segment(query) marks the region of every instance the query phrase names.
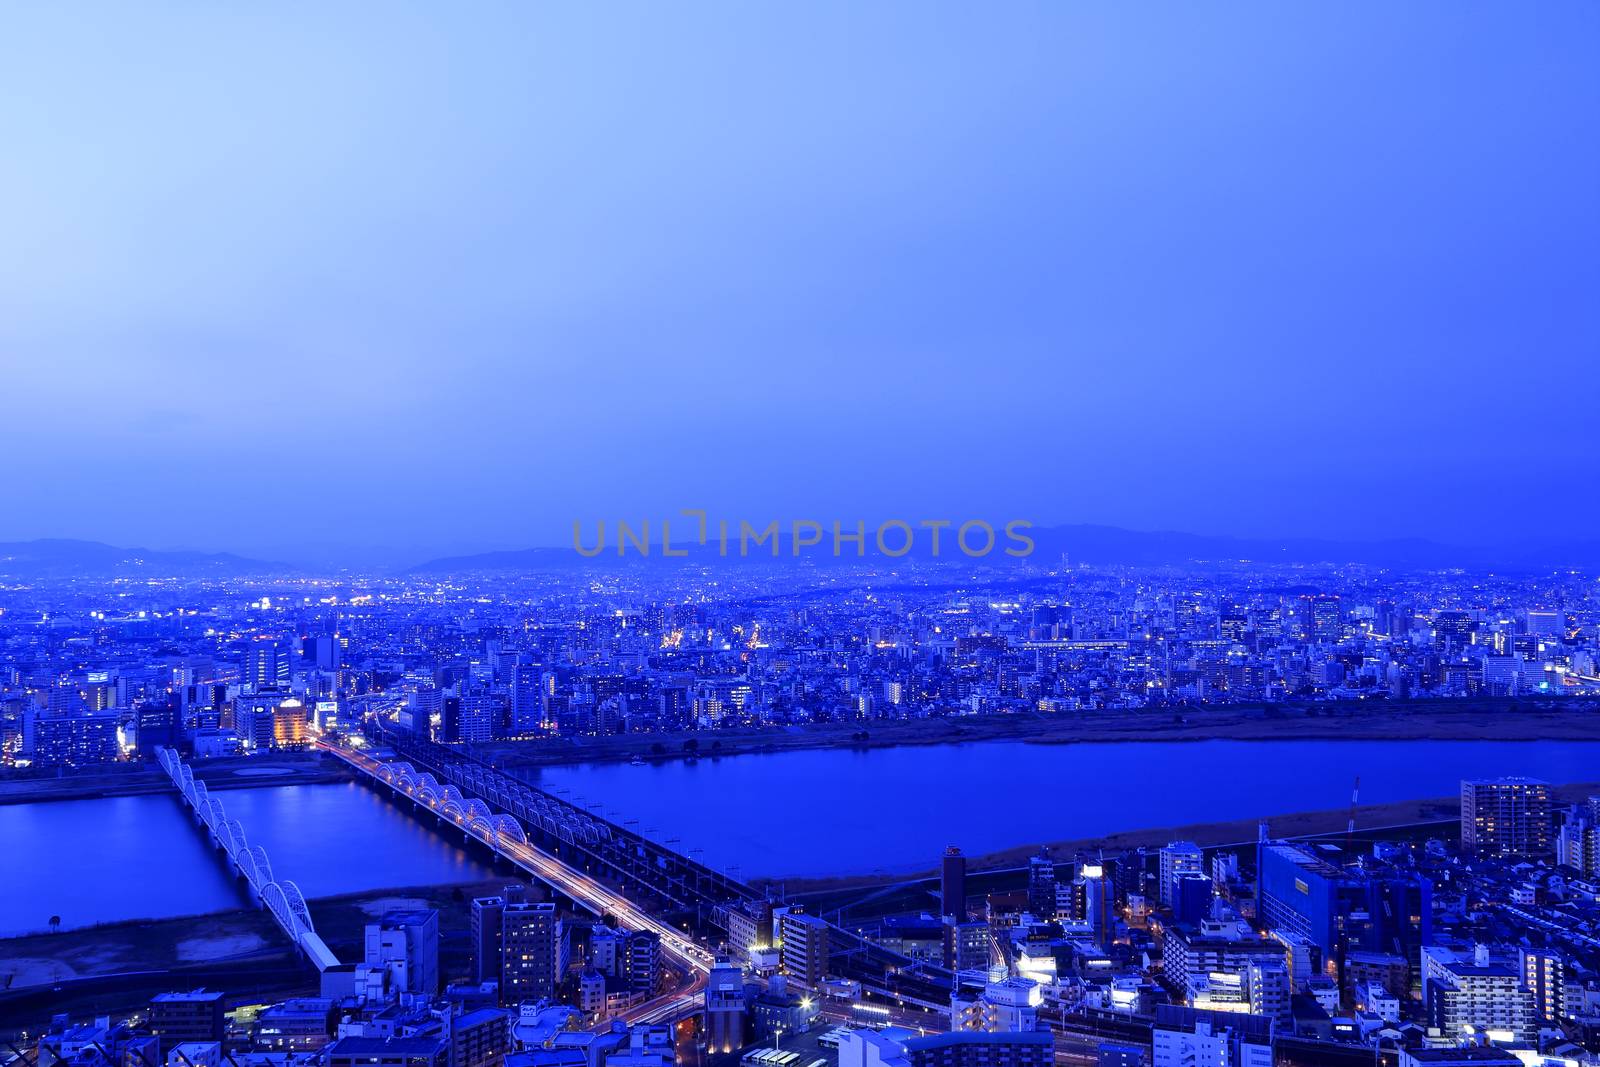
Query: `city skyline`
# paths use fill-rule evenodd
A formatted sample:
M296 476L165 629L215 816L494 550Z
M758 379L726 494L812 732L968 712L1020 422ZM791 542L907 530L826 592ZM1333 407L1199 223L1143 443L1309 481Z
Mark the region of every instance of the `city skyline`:
M1215 1059L1225 1067L1423 1067L1432 1052L1469 1058L1455 1067L1516 1067L1539 1053L1588 1065L1600 1018L1600 782L1593 782L1600 685L1600 597L1590 569L1524 573L1241 562L1144 567L1052 560L1023 571L903 569L859 560L842 569L682 567L381 575L180 574L155 559L134 575L7 576L0 587L0 838L30 876L0 880L0 1032L28 1050L8 1067L104 1067L82 1043L165 1054L167 1067L220 1067L219 1054L295 1053L254 1067L369 1067L378 1053L433 1067L572 1067L572 1045L598 1050L597 1067L785 1067L750 1058L818 1048L806 1067L861 1067L853 1042L905 1050L906 1067L1049 1067L1052 1051L1085 1067L1185 1067L1183 1049L1219 1026L1237 1029L1251 1051Z
M1600 1L1222 0L1206 4L908 1L781 3L138 3L0 8L0 457L0 1067L1600 1067L1600 498L1591 489L1600 421L1586 414L1600 353Z

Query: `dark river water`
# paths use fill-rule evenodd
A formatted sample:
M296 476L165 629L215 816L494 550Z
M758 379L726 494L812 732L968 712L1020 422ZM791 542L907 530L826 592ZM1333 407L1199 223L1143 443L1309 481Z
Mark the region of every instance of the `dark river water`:
M50 916L60 915L64 929L104 922L197 914L246 906L246 900L175 793L0 806L0 845L12 859L0 877L0 937L47 929ZM265 847L276 876L295 881L308 898L386 888L471 881L492 877L492 871L470 853L361 784L344 783L282 786L217 792L230 818L239 819L250 843Z
M823 749L650 765L604 764L541 769L535 781L741 877L895 873L931 867L946 844L958 844L972 855L1023 845L1136 829L1344 807L1357 774L1363 804L1456 794L1462 777L1520 774L1561 782L1600 780L1600 742L1211 742L1050 745L1001 742L863 750ZM243 899L174 795L151 796L0 806L0 845L10 857L0 878L0 936L44 928L54 914L69 928L116 920L196 914L241 906ZM265 846L277 874L296 881L308 898L359 891L490 878L489 869L461 847L361 785L347 784L266 787L217 793L253 843Z
M959 844L970 856L1028 844L1102 835L1122 831L1346 807L1355 776L1360 775L1362 804L1457 795L1461 777L1524 775L1560 782L1600 781L1600 742L1302 741L1272 742L1214 741L1046 745L1004 742L856 750L818 749L651 765L597 764L541 769L536 780L543 786L611 813L614 821L634 820L654 838L679 838L678 848L740 877L891 873L933 868L945 846Z

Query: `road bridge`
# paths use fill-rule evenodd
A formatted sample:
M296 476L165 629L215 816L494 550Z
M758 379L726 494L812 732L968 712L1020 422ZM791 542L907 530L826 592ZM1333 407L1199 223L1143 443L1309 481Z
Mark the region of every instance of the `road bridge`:
M517 816L492 810L480 796L467 797L457 786L443 784L432 774L403 761L385 762L353 747L322 741L318 746L393 792L436 814L441 820L456 827L515 866L597 915L609 914L630 929L651 931L659 936L664 953L702 979L714 962L714 954L687 932L658 919L621 892L534 842Z
M553 879L544 879L592 911L597 887L641 916L680 912L694 915L697 930L726 926L727 909L766 899L759 891L647 837L531 785L456 748L394 732L370 734L369 740L391 748L397 758L386 762L349 746L323 742L323 747L440 818L459 827L491 849L516 861L507 851L534 850L544 866L565 869L566 883L589 895L584 898ZM949 970L917 961L830 923L831 973L856 980L879 996L934 1011L947 1011L953 980ZM684 931L662 922L678 938Z

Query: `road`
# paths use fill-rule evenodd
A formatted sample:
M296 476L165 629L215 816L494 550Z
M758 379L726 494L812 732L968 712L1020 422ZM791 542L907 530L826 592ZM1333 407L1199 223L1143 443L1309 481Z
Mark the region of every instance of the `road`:
M662 950L703 989L706 976L715 962L713 953L684 931L665 923L646 912L617 891L533 845L514 841L501 841L496 847L497 852L533 876L573 900L599 913L612 915L625 928L654 932L660 937ZM378 774L383 762L361 752L319 740L318 746L381 783L388 785ZM688 996L686 989L674 996ZM396 792L404 791L391 785Z
M659 920L617 890L532 844L501 839L495 847L497 852L526 872L571 899L601 914L608 914L627 929L652 931L660 937L662 949L676 969L688 976L688 984L628 1010L623 1017L631 1023L667 1022L698 1009L715 955L688 932ZM319 747L400 794L411 796L404 788L384 780L378 773L384 762L360 751L319 740ZM905 1008L903 1001L911 995L906 989L874 991L892 1003L886 1006L890 1020L919 1030L930 1022L930 1014ZM899 981L915 985L914 964ZM939 989L938 1013L948 1004L948 994ZM453 820L467 834L459 816Z

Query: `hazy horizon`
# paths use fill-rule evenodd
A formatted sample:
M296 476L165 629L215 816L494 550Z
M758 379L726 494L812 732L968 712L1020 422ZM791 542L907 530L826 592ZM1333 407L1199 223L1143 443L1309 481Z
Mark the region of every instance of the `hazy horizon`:
M369 549L406 559L570 543L571 522L668 517L693 506L736 519L994 518L1234 535L1488 543L1580 537L1600 519L1600 502L1583 488L1600 436L1580 397L1600 355L1600 6L1560 1L1535 8L1452 3L1124 8L940 5L568 8L485 5L473 12L380 5L13 10L0 49L7 239L0 243L0 351L8 406L0 428L10 500L0 540L74 536L129 547L189 547L265 558Z
M193 540L168 543L116 543L93 537L67 536L0 540L0 544L61 541L149 551L227 555L309 569L402 569L445 559L525 552L553 552L581 564L584 557L574 552L570 528L562 541L470 544L460 549L308 542L267 545L257 550ZM1463 538L1348 538L1282 534L1241 535L1226 532L1173 528L1141 529L1094 523L1035 524L1022 532L1034 535L1066 530L1113 531L1135 537L1205 538L1255 543L1319 543L1355 549L1413 542L1466 553L1506 551L1508 562L1524 554L1550 550L1600 546L1600 538L1547 536L1494 540ZM693 546L692 520L677 516L650 516L649 541L655 558L661 559L661 517L673 520L673 545L692 554L717 555L715 533L706 549ZM605 566L616 559L616 523L607 522L607 541L596 562ZM998 533L994 549L986 558L990 563L1005 562L1001 550L1016 542L1008 541L999 521L991 524ZM833 528L828 522L820 546L801 553L810 561L827 555ZM911 560L925 560L928 532L917 526ZM965 558L953 548L953 529L946 530L943 560L960 563ZM877 557L873 548L876 524L866 521L866 543L869 560ZM585 548L594 548L595 522L586 522L581 534ZM738 559L737 520L733 522L728 558ZM1033 559L1052 558L1053 543L1029 552ZM767 545L759 545L745 554L758 562L766 557ZM639 516L625 519L634 537L640 534ZM780 538L790 537L788 520L780 521ZM791 558L787 542L783 540L779 560ZM637 546L631 544L625 558L639 559ZM854 517L842 523L846 536L853 530ZM848 542L842 555L847 561L855 550ZM1575 558L1565 562L1579 566L1584 560ZM689 543L681 540L688 523ZM761 525L774 520L768 515Z

